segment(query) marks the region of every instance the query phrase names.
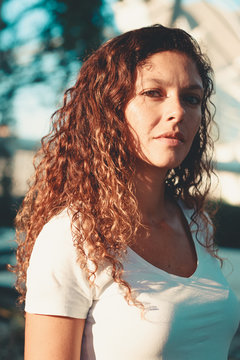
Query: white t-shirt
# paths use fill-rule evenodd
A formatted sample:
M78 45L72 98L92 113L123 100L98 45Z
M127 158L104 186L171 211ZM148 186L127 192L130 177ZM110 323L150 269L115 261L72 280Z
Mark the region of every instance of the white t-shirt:
M73 245L69 217L66 210L46 224L37 239L31 257L27 275L27 290L25 310L29 313L59 315L86 319L82 345L81 360L226 360L231 340L237 329L240 314L238 302L221 271L218 260L212 257L196 240L196 226L192 225L191 229L198 260L198 265L192 277L186 278L170 274L150 264L129 248L123 264L124 268L124 277L129 283L133 291L137 292L137 297L145 306L145 317L141 318L141 312L137 307L128 305L123 296L122 289L111 279L111 268L107 266L97 273L95 286L90 287L85 275L77 262L77 254ZM183 208L184 213L189 224L191 211ZM204 242L204 233L199 233L199 240Z

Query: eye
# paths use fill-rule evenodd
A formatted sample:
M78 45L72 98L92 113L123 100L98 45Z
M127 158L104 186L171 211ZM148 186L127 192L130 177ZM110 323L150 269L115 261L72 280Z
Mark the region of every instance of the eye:
M162 92L158 89L149 89L151 90L146 90L142 92L142 95L152 98L156 98L163 97L163 96Z
M202 99L200 99L202 98L198 95L186 94L188 95L184 95L183 98L184 102L188 103L189 104L195 106L193 105L197 105L201 104Z

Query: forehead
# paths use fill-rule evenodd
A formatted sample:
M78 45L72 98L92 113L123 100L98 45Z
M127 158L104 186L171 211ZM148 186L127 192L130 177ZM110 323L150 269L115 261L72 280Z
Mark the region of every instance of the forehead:
M136 85L143 81L149 81L152 79L157 79L161 80L165 82L173 83L180 82L183 86L187 86L190 84L194 84L202 86L202 80L200 76L199 72L195 63L192 59L185 54L180 52L174 51L164 51L152 55L148 58L140 65L137 67L136 78Z

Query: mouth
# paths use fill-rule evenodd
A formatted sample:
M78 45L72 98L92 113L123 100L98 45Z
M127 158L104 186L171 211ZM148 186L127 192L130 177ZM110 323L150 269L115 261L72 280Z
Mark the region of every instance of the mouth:
M176 140L182 143L186 142L185 141L184 135L180 132L168 132L161 134L158 136L153 138L156 139L169 139Z

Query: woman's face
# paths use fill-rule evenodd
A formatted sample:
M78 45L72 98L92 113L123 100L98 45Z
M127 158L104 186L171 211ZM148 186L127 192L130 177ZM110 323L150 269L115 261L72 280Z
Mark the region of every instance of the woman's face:
M137 69L137 73L134 96L127 104L125 110L125 118L133 137L137 157L154 166L169 169L174 168L180 165L187 155L190 149L194 138L199 128L201 120L201 104L203 96L203 87L201 78L194 62L188 57L182 53L171 51L163 51L155 54L149 57L145 64Z

